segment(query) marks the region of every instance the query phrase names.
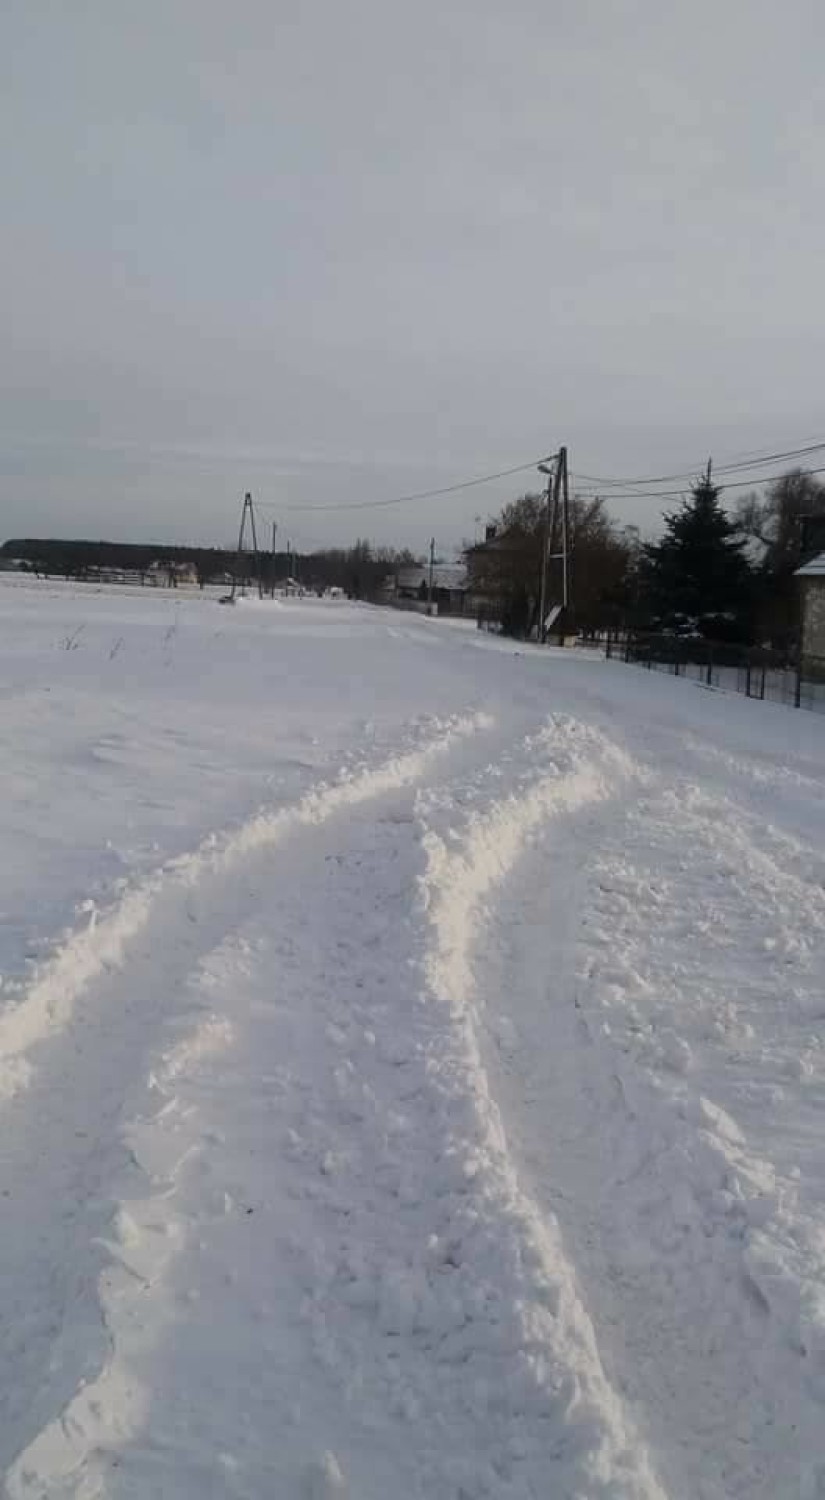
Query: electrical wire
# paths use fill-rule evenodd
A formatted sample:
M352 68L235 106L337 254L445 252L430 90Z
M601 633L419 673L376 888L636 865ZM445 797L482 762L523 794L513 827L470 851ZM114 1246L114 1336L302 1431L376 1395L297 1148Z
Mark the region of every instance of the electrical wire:
M758 467L765 464L805 457L825 449L825 441L816 441L801 447L782 451L759 454L714 466L714 473L718 475ZM653 484L673 482L684 479L690 481L704 468L704 464L697 464L691 468L668 474L624 479L594 476L576 472L575 477L589 484L597 485L603 488L621 488L625 489Z
M684 495L684 486L680 489L664 490L610 491L606 498L614 500L658 498L663 499L678 499ZM783 470L773 474L752 477L720 486L725 491L734 489L753 488L783 477ZM825 466L798 470L802 476L813 476L825 473ZM586 492L576 489L576 493L585 498L596 498L596 492Z
M315 512L345 511L383 508L451 494L537 468L539 464L550 462L556 455L549 455L533 461L438 488L377 500L338 503L306 504L288 502L276 508L280 511ZM261 503L260 509L275 509L273 505Z
M380 509L446 496L532 470L555 459L557 455L552 455L432 489L408 493L383 499L346 502L323 502L319 504L294 502L275 503L255 500L256 509L279 514L286 512L300 514L343 512ZM693 483L704 468L703 462L675 473L640 477L636 479L586 475L577 471L570 474L576 493L585 498L594 498L607 491L610 500L677 499L683 495L685 487ZM713 467L714 478L781 462L787 462L825 451L825 441L813 441L800 447L758 454L754 452ZM753 474L750 478L723 484L724 490L756 487L781 477L781 473ZM657 484L672 484L684 480L681 488L653 489L648 487ZM802 474L817 475L825 472L824 467L802 470Z

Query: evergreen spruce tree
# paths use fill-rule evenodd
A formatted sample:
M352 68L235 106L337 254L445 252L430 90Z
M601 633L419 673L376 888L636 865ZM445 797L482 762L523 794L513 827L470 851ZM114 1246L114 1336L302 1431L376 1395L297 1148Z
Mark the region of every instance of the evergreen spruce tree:
M680 510L665 517L665 534L660 543L645 547L641 570L641 602L650 625L656 629L686 633L698 633L710 639L743 641L749 638L752 601L752 571L744 551L746 544L719 503L720 490L708 475L693 486L690 500L684 502Z

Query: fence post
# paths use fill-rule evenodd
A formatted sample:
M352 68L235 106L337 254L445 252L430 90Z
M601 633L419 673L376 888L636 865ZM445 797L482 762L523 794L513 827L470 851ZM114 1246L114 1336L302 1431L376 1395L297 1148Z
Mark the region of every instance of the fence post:
M766 681L766 665L763 661L761 672L760 700L764 701L765 697Z
M795 673L795 683L794 706L797 708L801 708L802 671L803 667L802 657L800 653L797 657Z
M751 679L752 665L750 652L748 652L746 659L746 695L749 699L751 695Z
M707 657L706 680L706 685L711 688L712 685L713 655L712 645L708 644Z

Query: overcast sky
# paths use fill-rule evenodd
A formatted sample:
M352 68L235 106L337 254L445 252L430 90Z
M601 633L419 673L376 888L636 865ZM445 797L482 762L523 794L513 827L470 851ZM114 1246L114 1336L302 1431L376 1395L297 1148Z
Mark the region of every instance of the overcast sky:
M371 511L306 509L393 497L534 459L566 441L574 473L637 476L825 437L823 304L825 291L825 9L812 0L370 0L4 0L0 22L0 138L4 157L0 366L0 536L57 534L214 543L230 540L246 488L299 548L358 536L422 547L433 531L444 549L531 480L529 474L448 498ZM652 526L661 501L624 502L620 518Z

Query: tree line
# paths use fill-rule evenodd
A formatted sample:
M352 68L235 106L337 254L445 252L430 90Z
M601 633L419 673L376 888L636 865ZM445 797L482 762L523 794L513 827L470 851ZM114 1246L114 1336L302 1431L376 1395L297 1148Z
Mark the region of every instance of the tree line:
M87 581L107 571L132 574L145 584L158 569L167 582L174 584L177 569L186 566L193 570L200 586L238 582L254 584L259 578L266 589L292 578L312 592L338 587L352 598L374 598L387 575L416 561L410 551L377 547L362 538L349 548L331 548L303 554L292 551L243 553L228 549L112 542L98 539L11 539L0 546L0 556L40 576Z
M603 499L572 498L570 509L570 588L575 628L586 634L613 629L650 630L746 644L765 643L790 652L798 637L798 601L794 574L803 559L803 520L816 517L825 534L825 486L813 475L796 469L774 480L764 491L748 494L730 514L721 504L722 488L714 483L709 473L695 482L679 508L665 515L661 539L643 544L634 528L618 528ZM524 638L538 633L545 520L543 495L527 494L505 505L491 528L494 534L488 543L466 549L473 587L496 606L504 631ZM561 602L560 560L549 560L548 599Z
M587 634L613 629L652 630L792 650L798 636L798 602L794 574L803 558L803 520L817 517L825 532L825 486L817 477L796 468L740 500L731 513L722 506L722 489L707 475L696 481L680 507L665 515L663 533L658 541L643 544L635 528L618 526L602 498L572 497L570 505L571 595L575 628ZM201 585L261 579L264 588L278 587L290 576L311 592L337 587L352 598L375 599L388 577L417 562L410 551L379 547L362 538L349 548L327 548L310 553L262 552L256 557L227 549L58 539L13 539L0 546L0 559L15 560L40 575L86 580L110 569L148 578L153 564L167 567L170 582L178 565L189 564ZM546 501L541 494L525 494L505 505L495 520L493 544L466 547L470 597L495 608L506 632L523 638L538 633ZM559 559L548 564L548 600L559 603L562 597Z

